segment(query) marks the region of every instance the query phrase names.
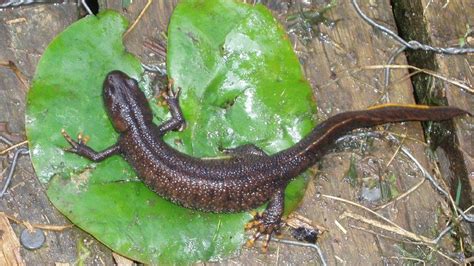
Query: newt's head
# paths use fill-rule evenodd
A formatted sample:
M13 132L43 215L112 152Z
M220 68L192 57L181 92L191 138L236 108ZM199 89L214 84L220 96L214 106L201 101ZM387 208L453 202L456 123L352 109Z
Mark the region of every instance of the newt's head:
M144 94L140 89L137 81L121 71L116 70L109 73L105 79L103 85L103 97L105 106L114 128L119 132L123 132L129 129L131 124L134 124L142 122L152 122L152 111Z

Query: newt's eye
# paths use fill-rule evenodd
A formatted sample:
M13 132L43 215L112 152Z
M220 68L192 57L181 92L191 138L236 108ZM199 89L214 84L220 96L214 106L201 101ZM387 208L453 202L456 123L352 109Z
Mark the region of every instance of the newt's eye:
M117 78L112 74L110 74L107 76L107 80L108 84L114 84Z

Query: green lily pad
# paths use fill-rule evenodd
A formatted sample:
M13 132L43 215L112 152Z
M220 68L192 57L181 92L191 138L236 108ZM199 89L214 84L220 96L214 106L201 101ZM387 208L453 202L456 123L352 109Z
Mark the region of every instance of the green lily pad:
M106 11L95 17L87 17L71 25L49 45L40 62L28 97L27 130L33 163L40 181L47 185L47 194L54 205L74 223L120 254L145 263L188 263L198 261L219 260L235 253L245 241L243 226L251 218L248 213L226 214L205 213L183 208L161 198L144 186L127 163L118 155L99 163L93 163L76 155L63 152L63 148L68 146L60 133L63 128L71 134L82 132L91 138L87 144L99 151L115 143L117 136L106 114L101 97L103 80L109 71L118 69L137 79L152 103L156 124L168 118L167 111L155 104L149 80L142 74L140 62L124 50L121 38L127 26L125 19L115 12ZM177 86L183 87L181 102L188 126L185 132L167 134L165 140L175 148L195 156L216 156L220 147L230 148L249 143L255 143L270 154L290 146L311 130L314 105L311 99L311 90L301 72L300 67L283 30L263 6L254 7L232 1L200 1L180 1L174 13L169 26L168 71ZM287 211L294 209L304 193L307 178L301 177L293 181L286 191Z

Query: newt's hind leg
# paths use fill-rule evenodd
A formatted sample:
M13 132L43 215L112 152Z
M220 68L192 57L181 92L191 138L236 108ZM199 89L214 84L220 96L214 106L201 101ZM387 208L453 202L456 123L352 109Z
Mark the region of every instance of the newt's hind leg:
M284 224L282 218L284 207L284 188L280 188L282 189L277 190L269 202L265 211L261 214L257 213L251 221L246 225L245 230L255 229L256 230L252 237L246 243L247 247L253 246L255 241L263 235L265 235L265 240L262 247L262 251L266 252L268 247L269 242L273 233L279 234L281 228Z
M181 91L181 87L175 90L173 86L173 82L171 79L169 82L168 88L164 96L167 103L169 107L170 115L171 113L171 118L158 126L159 135L160 134L162 135L171 130L178 131L182 131L186 127L186 123L179 103L179 99Z

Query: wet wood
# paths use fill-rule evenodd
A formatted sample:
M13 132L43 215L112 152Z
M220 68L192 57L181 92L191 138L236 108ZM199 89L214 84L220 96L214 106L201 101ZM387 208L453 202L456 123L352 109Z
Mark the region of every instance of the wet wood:
M381 231L351 219L339 219L344 212L349 211L377 220L374 216L357 208L318 196L319 193L343 198L370 207L383 203L379 197L370 198L370 181L380 184L394 176L395 180L392 186L401 193L416 185L423 177L414 164L403 155L397 152L397 146L384 139L369 139L360 140L359 145L351 149L344 149L326 156L320 165L320 173L314 181L307 194L300 211L310 219L324 225L330 231L319 241L330 265L339 264L368 265L381 264L385 261L395 263L400 261L385 259L389 257L399 257L401 253L400 248L412 253L417 247L390 240L385 236L401 239L401 237L387 232ZM294 46L302 61L307 77L313 86L318 104L319 115L322 119L343 111L362 109L385 102L384 97L386 93L390 102L401 103L414 103L413 90L406 70L392 71L390 87L384 88L382 71L354 71L365 66L385 64L398 46L387 36L367 25L355 12L349 1L341 1L328 14L329 22L335 22L330 26L320 24L315 27L314 38L306 45L298 38L294 38ZM408 231L431 238L436 236L432 233L441 229L437 220L444 218L437 215L436 209L445 203L426 181L423 185L405 199L378 212ZM359 1L362 9L368 16L392 29L396 29L389 1ZM422 129L418 123L406 123L402 125L392 125L383 128L389 131L405 134L414 139L423 139ZM426 169L431 169L425 153L425 144L406 139L402 143ZM350 167L351 160L354 160L357 176L364 180L353 188L345 178ZM402 56L397 59L396 64L406 64L406 59ZM288 12L293 13L299 11L294 4ZM355 228L360 227L372 230L375 234ZM443 262L443 258L437 256L437 261ZM289 258L300 259L290 254Z
M413 1L403 0L396 3L395 12L400 18L399 22L402 35L436 47L458 47L463 41L469 48L474 46L473 36L468 27L474 23L472 15L474 8L472 1L450 1L444 2L423 0ZM460 205L464 210L472 205L474 193L474 146L472 132L472 118L466 118L440 123L434 123L428 133L439 160L440 168L443 178L449 187L454 198L459 193ZM474 61L474 55L449 55L421 52L407 51L408 59L411 64L423 68L429 69L451 80L462 82L470 87L470 91L461 88L449 82L437 79L424 75L418 75L413 78L413 82L419 101L455 106L474 112L474 100L473 89L474 79L472 68ZM456 134L446 134L452 131Z
M438 47L443 47L450 46L455 47L459 45L462 38L469 47L474 47L474 41L472 33L466 36L468 24L472 28L474 21L472 14L474 14L474 5L472 1L466 0L450 1L446 3L435 1L422 0L422 5L425 11L425 19L427 31L431 40L431 44ZM442 146L438 152L444 159L442 173L445 178L451 185L453 191L455 191L460 181L465 186L461 205L465 208L470 206L474 197L474 147L472 127L469 127L467 119L456 119L453 125L457 141L450 147ZM434 57L435 63L438 67L437 71L444 76L464 82L474 88L474 77L472 67L474 64L474 54L457 56L437 55ZM472 92L471 93L449 83L439 81L435 83L436 89L442 91L441 98L446 101L448 105L457 106L474 113L474 96ZM453 164L446 160L454 161ZM458 177L464 177L459 181ZM457 157L455 161L453 157ZM445 154L449 156L443 156Z
M19 241L14 232L11 226L7 217L0 212L0 265L13 265L11 266L20 265L25 265L23 260L20 254L20 245Z
M389 257L404 257L404 251L414 253L419 252L416 246L401 242L402 237L386 232L349 218L342 219L340 215L349 212L379 221L367 212L320 195L330 195L340 197L372 208L386 202L378 196L377 185L390 179L392 189L402 193L417 185L424 178L413 162L398 152L398 145L383 138L356 138L323 159L317 167L320 171L311 182L303 202L298 212L328 229L319 243L329 264L367 265L387 263L402 263ZM296 52L317 99L319 119L323 119L344 111L362 109L385 102L387 98L396 103L414 103L413 89L407 70L392 70L390 87L383 88L383 70L359 70L365 66L385 64L398 46L385 35L369 26L357 16L349 1L340 1L324 15L328 18L313 24L310 31L304 23L299 26L286 20L292 14L305 22L299 11L323 10L327 3L321 1L311 4L302 4L303 1L260 1L271 8L278 20L287 27ZM440 210L447 209L446 201L425 181L420 187L403 199L377 212L410 232L432 238L442 229L447 215ZM34 178L30 163L23 159L21 172L15 179L8 201L0 201L0 208L7 209L35 222L65 224L65 220L51 205L44 195L42 189ZM94 240L77 230L67 230L59 233L48 233L48 246L35 253L23 251L25 260L34 264L41 261L51 264L55 262L73 262L81 255L76 252L77 242L85 239L93 262L111 264L112 254ZM126 49L139 56L143 63L154 64L164 60L143 45L145 41L160 39L167 26L169 18L177 1L155 0L136 26L125 39ZM314 264L318 262L316 252L312 249L272 243L268 253L263 255L258 248L243 250L241 256L230 259L223 263L252 264ZM21 108L15 111L5 108L6 112L0 112L0 121L14 121L13 132L23 132L25 95L18 90L6 92L4 88L16 88L20 85L13 74L1 68L0 75L7 77L1 86L0 108L16 100ZM409 136L401 141L425 168L432 169L425 152L426 145L413 139L423 140L423 133L419 123L405 123L401 125L391 125L379 129ZM46 37L34 44L35 50L19 54L0 54L0 60L14 60L30 79L37 60L50 38ZM360 1L364 13L395 30L392 8L388 0L374 1ZM147 1L135 1L124 11L119 0L101 0L102 5L120 11L133 22L145 5ZM51 22L44 30L54 35L70 23L63 7L47 7L47 14L62 14L52 16L56 26L55 31L51 31ZM359 181L356 186L351 186L346 177L352 161ZM455 250L455 245L449 239L441 244L441 251L448 253ZM31 40L21 39L14 44L7 43L8 47L20 47ZM441 264L448 262L434 252L434 261ZM15 19L22 10L10 11L10 20ZM25 18L42 16L30 10L31 14L22 13ZM396 64L407 64L406 59L402 56L397 58ZM23 61L29 53L36 59L29 62ZM429 249L421 247L424 253L431 254ZM6 24L2 16L0 27Z

